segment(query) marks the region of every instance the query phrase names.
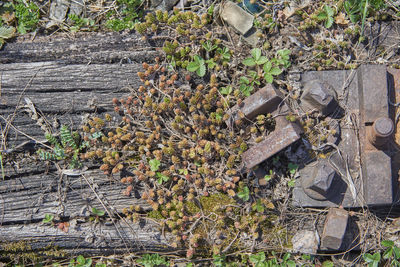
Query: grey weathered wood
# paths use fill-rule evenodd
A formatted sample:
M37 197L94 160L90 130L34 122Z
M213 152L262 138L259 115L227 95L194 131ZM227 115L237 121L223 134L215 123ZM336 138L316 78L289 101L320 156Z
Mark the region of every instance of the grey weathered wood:
M148 43L141 40L141 36L135 33L127 33L123 34L115 33L79 33L75 34L65 33L54 36L42 36L26 35L18 38L15 42L7 43L0 52L0 63L30 62L60 61L68 64L81 63L87 64L90 63L122 63L152 61L157 54L155 47L159 45L152 43L153 47L149 46Z
M111 113L117 119L118 115L113 112L112 98L127 95L132 89L140 86L136 73L141 70L141 61L153 61L158 52L134 34L105 33L107 34L79 34L74 37L64 34L57 37L38 37L32 40L25 36L5 45L0 54L0 79L1 83L0 100L0 124L3 132L8 122L20 131L29 135L29 138L10 127L5 142L8 150L30 139L44 140L44 132L28 114L24 97L28 97L50 122L56 118L62 123L78 129L87 115L103 116L105 112ZM149 205L140 198L141 185L135 185L130 197L121 194L126 186L119 183L120 175L107 177L92 164L88 165L90 169L84 172L85 179L81 176L61 176L55 166L39 160L35 152L26 150L35 146L27 146L9 153L3 153L5 179L0 178L0 243L5 242L25 240L36 250L51 244L73 253L108 254L117 252L154 250L161 251L169 250L168 240L163 237L157 224L151 221L135 223L119 219L123 209L135 205L140 205L143 211L150 209ZM117 228L111 222L95 224L89 221L91 207L104 210L103 204L116 220ZM78 227L71 227L66 234L54 226L41 224L46 214L53 214L57 221L68 221L73 225L78 219Z

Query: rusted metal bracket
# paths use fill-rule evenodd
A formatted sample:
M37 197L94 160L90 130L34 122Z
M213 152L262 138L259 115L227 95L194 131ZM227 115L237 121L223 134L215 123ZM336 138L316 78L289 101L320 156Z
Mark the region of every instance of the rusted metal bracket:
M295 206L332 207L340 206L351 207L389 205L397 200L397 176L392 175L392 157L396 153L393 135L395 128L394 106L389 104L395 101L395 79L391 72L400 77L399 72L392 70L388 71L385 65L362 65L356 70L330 71L317 71L307 72L302 75L302 82L306 89L302 99L305 109L317 109L324 115L334 117L338 115L337 109L341 109L341 116L335 118L341 127L341 134L337 145L332 145L332 150L325 159L319 159L305 165L300 171L300 177L293 192L293 201ZM316 87L315 94L308 93ZM337 98L337 104L332 100Z
M271 114L275 117L276 125L275 130L271 133L261 142L248 149L242 156L242 163L241 170L245 171L249 171L265 160L269 158L278 152L300 139L301 128L296 123L290 122L285 118L289 110L283 99L282 94L272 85L268 85L266 86L247 98L239 105L234 106L231 110L230 118L225 122L229 125L232 125L240 116L238 115L244 116L247 120L252 120L260 114Z

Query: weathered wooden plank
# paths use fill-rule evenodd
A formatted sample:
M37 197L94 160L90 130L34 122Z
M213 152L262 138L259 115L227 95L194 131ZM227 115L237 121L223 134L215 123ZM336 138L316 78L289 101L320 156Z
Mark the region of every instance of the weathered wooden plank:
M0 119L2 132L8 120L18 131L10 126L6 141L7 150L31 139L44 140L44 132L28 114L23 97L28 97L34 104L36 109L44 114L50 123L55 117L62 123L78 129L87 115L94 114L101 117L104 112L112 113L112 97L121 97L140 84L136 74L141 68L141 62L146 61L151 62L159 54L153 47L149 47L135 34L108 34L76 34L79 38L63 35L53 39L49 37L39 37L31 41L21 36L13 43L7 44L0 52L0 63L8 63L0 65L1 92L0 97L0 113L4 119ZM105 205L109 211L114 212L114 217L122 213L122 209L135 205L140 205L143 211L150 210L149 204L140 199L140 185L135 185L131 196L124 196L122 193L126 186L119 182L119 175L112 178L106 176L92 164L87 165L90 169L84 172L84 176L60 176L55 166L42 161L38 161L35 152L23 149L3 155L6 178L0 181L0 242L27 240L33 249L40 249L50 245L58 245L64 250L75 253L106 254L127 251L144 251L149 250L164 251L169 250L168 243L155 223L151 221L136 223L128 223L124 220L116 220L118 228L111 224L87 222L92 207L103 210ZM47 213L72 224L66 234L55 226L45 225L40 223ZM27 133L29 137L17 131ZM15 111L16 117L11 116Z
M117 177L113 180L106 176L96 169L94 170L86 171L84 175L91 183L94 182L96 190L95 194L82 177L73 177L64 175L61 180L59 175L55 172L35 174L5 180L0 182L0 192L1 196L0 203L0 224L5 224L27 222L34 220L42 220L46 214L54 214L59 216L72 218L89 216L90 214L81 213L86 206L88 211L93 207L103 210L105 210L96 195L97 194L106 206L111 207L118 213L122 213L122 209L128 208L132 205L139 205L145 210L150 209L149 205L140 198L139 187L138 185L129 197L122 194L126 186L118 182Z
M55 226L47 225L40 223L36 223L21 225L4 225L0 227L0 247L4 246L1 243L7 244L10 242L25 241L30 245L33 250L43 248L51 245L60 247L63 252L74 254L101 254L103 255L122 252L167 251L172 250L168 243L169 235L163 236L154 222L147 220L142 220L137 223L121 221L115 225L111 223L106 225L103 223L93 224L95 223L71 221L68 232L63 232Z
M53 36L39 36L26 35L18 38L15 42L6 44L0 52L0 63L26 62L61 61L68 64L79 63L118 63L122 62L126 63L133 62L153 61L159 53L146 42L142 41L140 36L135 33L127 33L123 34L115 33L85 33L69 34L66 33L62 34L58 34L56 38Z

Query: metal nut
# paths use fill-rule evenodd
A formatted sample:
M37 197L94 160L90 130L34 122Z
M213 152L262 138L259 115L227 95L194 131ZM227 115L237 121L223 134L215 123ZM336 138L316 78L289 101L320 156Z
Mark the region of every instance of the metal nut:
M380 146L385 145L389 140L393 133L394 129L394 125L393 121L389 118L385 117L380 117L374 121L373 125L369 128L368 133L368 138L371 143L372 144L379 147Z
M302 186L306 194L310 197L317 200L325 200L329 198L332 192L332 188L334 183L335 178L337 175L336 171L329 164L325 162L321 162L315 166L313 173L309 176L304 178L302 182Z
M328 83L317 80L312 80L305 83L304 87L304 91L301 98L303 106L306 110L312 109L316 109L320 111L324 115L328 115L332 113L336 110L337 106L336 96L334 90Z

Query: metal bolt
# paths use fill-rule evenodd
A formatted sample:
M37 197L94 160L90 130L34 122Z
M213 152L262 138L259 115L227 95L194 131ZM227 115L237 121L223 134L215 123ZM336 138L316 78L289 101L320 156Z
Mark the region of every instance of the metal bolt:
M369 128L368 133L368 138L370 142L374 145L379 147L380 146L385 145L388 141L393 133L394 129L394 125L393 121L389 118L385 117L381 117L381 118L376 119L373 124L372 127Z
M335 91L328 83L317 80L312 80L305 83L304 87L304 91L301 98L306 109L316 109L320 111L324 115L328 115L335 111L337 104L335 97Z
M325 162L320 162L322 163L316 165L312 174L304 179L302 182L302 186L306 194L310 197L317 200L325 200L329 198L332 192L332 188L334 183L335 176L337 175L336 171L330 165Z

